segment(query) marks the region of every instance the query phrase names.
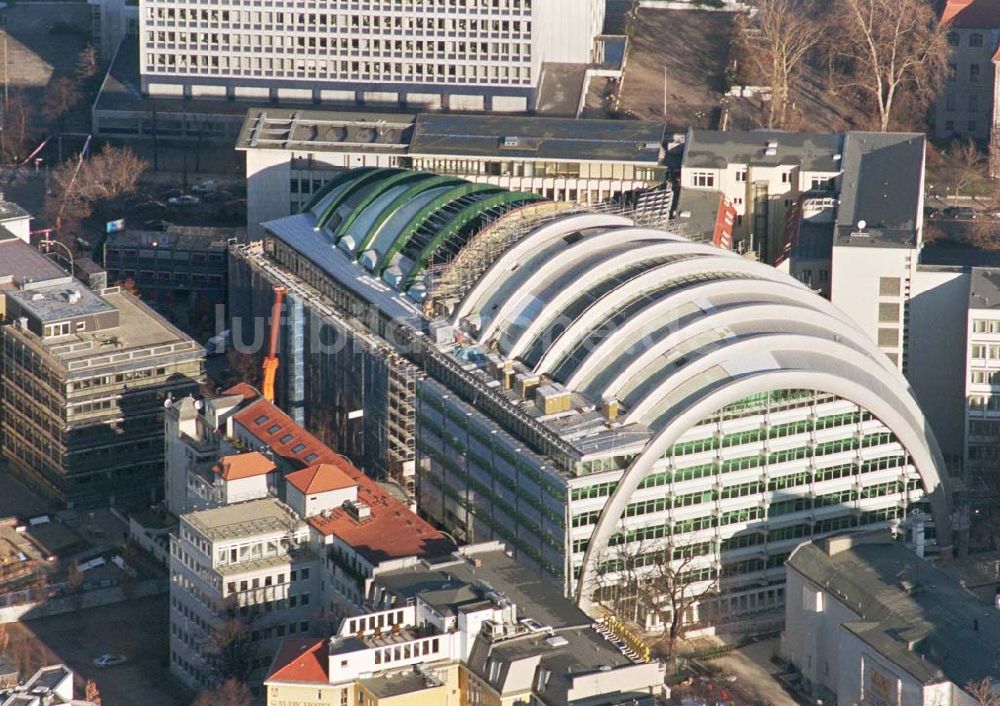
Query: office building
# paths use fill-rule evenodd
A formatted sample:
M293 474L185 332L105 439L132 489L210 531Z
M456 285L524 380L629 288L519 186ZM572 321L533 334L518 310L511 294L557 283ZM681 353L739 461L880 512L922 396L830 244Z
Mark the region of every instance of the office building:
M143 299L158 307L166 308L178 305L184 309L202 312L207 321L192 323L214 325L215 308L226 303L227 267L227 245L243 235L239 229L171 225L164 231L148 231L129 229L109 235L104 245L104 263L109 281L117 285L132 280Z
M175 0L143 0L140 4L140 67L143 95L172 97L315 103L338 103L500 112L533 110L544 72L557 70L559 64L588 65L595 57L595 39L603 26L604 4L595 0L470 0L459 4L438 0L428 1L343 3L306 8L246 2L189 7Z
M375 366L387 350L420 370L414 399L400 393L395 406L413 405L419 510L465 542L503 540L523 563L589 608L619 594L622 554L637 553L640 570L681 544L698 553L693 582L718 582L719 590L693 617L697 621L776 607L783 600L784 559L799 540L849 528L890 524L919 507L932 514L938 551L951 551L951 510L942 457L903 376L853 321L801 283L767 265L654 228L640 226L626 215L542 203L534 194L494 194L477 184L441 184L399 204L401 173L369 180L370 171L360 170L334 179L305 213L266 223L264 242L235 250L246 283L269 289L275 281L288 287L287 307L325 307L323 320L376 342L356 365ZM291 374L281 383L282 395L294 402L299 385L327 400L343 398L344 390L312 376L299 383L297 356L313 356L311 333L293 313L282 339ZM361 395L344 408L378 416L384 399ZM635 619L654 623L663 616L636 614Z
M359 167L404 168L542 195L552 200L595 204L627 194L652 190L668 197L661 207L665 215L671 208L663 130L658 124L616 120L581 120L537 117L427 114L379 114L269 108L251 108L236 145L246 156L248 187L248 230L253 235L260 235L260 223L301 211L320 188L340 172Z
M996 100L994 94L996 53L998 49L997 31L1000 27L1000 8L990 0L946 0L940 22L946 34L949 56L943 83L933 110L934 124L934 136L939 139L971 139L981 144L993 141L993 132L995 128Z
M308 524L275 498L265 498L181 515L177 535L171 536L170 563L170 671L195 691L211 684L225 657L213 650L213 636L225 632L225 624L236 621L246 633L236 638L247 645L241 659L250 662L244 667L258 672L269 663L278 643L285 635L308 634L319 627L316 623L323 609L319 556L310 548Z
M163 495L163 417L165 397L195 391L203 378L204 349L128 293L112 287L95 293L76 280L6 292L8 323L3 328L3 397L4 451L12 471L51 499L78 506L148 503Z
M981 702L970 693L970 686L988 678L995 683L1000 673L994 651L1000 637L1000 618L994 605L982 603L959 582L885 534L877 536L834 537L796 547L787 563L789 597L780 654L799 671L805 691L822 703L846 706L857 703L968 705Z
M664 686L665 666L637 653L622 651L554 586L544 583L509 557L500 543L464 547L450 556L421 562L374 577L362 613L344 619L332 637L322 640L289 640L276 658L266 683L269 706L295 699L302 703L425 704L429 706L485 705L524 702L555 706L632 703L653 706L663 704L668 692Z

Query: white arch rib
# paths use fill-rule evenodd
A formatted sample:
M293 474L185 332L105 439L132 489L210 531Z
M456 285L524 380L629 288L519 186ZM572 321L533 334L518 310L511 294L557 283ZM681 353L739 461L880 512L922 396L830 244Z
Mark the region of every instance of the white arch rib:
M624 286L611 291L596 301L574 320L550 346L534 369L534 373L548 373L557 365L567 351L604 319L625 304L640 295L646 286L651 293L661 289L680 278L720 272L735 275L759 275L761 266L757 263L736 256L732 257L714 258L709 257L688 259L664 264L631 280Z
M483 303L516 266L558 239L578 231L602 227L609 228L635 225L631 219L615 215L587 213L557 219L544 225L523 237L519 242L502 253L497 259L483 274L469 291L455 311L452 321L455 325L463 318L482 307Z
M605 387L605 395L618 398L629 381L660 357L690 338L719 327L758 321L799 321L821 329L850 342L856 349L871 353L872 342L865 334L826 312L817 311L802 305L801 301L790 297L775 296L774 286L767 293L771 295L771 301L749 301L745 304L729 305L700 318L662 338L630 360ZM606 338L588 356L577 370L565 383L572 390L584 388L601 367L614 366L616 361L609 360L609 353L617 343L610 344ZM641 331L641 323L636 325L629 321L631 331L626 331L624 326L612 335L622 340ZM889 372L896 369L886 356L874 356L874 362L879 363ZM639 312L642 319L646 320L660 313L652 310ZM657 307L668 308L669 301L657 302Z
M624 244L648 241L663 243L677 242L665 237L662 231L628 228L615 230L608 234L583 239L559 252L557 256L547 260L536 267L534 262L522 264L531 274L516 285L513 291L507 292L498 310L492 314L481 330L479 337L480 342L488 341L495 335L499 327L505 324L524 307L525 300L533 291L544 283L569 271L583 260L603 251L621 249Z
M712 368L733 361L752 361L761 354L772 354L782 352L795 352L815 355L824 358L835 357L845 366L851 366L877 379L885 373L868 355L854 347L829 339L822 339L815 336L792 333L765 333L722 340L710 352L695 359L674 371L646 393L640 402L629 411L622 423L651 422L650 413L658 409L672 392ZM913 413L920 414L915 404L909 405L894 392L890 392L900 406ZM764 370L748 370L748 375Z
M945 478L940 472L944 465L939 449L922 416L911 420L900 414L891 403L871 390L865 383L847 379L838 374L809 370L779 370L748 375L708 392L677 415L647 446L626 471L602 511L585 555L580 579L576 586L577 603L586 610L592 607L589 588L594 587L597 559L602 556L621 516L635 491L656 462L677 440L683 433L723 407L751 395L781 389L806 389L834 395L859 405L873 414L894 433L913 460L931 507L942 552L951 553L951 501Z
M685 243L670 241L627 251L601 264L600 271L595 273L599 279L587 280L586 287L592 288L613 277L628 266L644 260L651 260L662 256L694 254L709 254L714 248L697 243L694 248L684 247ZM535 337L541 333L555 318L560 312L581 294L581 289L565 288L548 302L530 324L517 338L507 354L511 358L517 357L530 347ZM632 280L642 275L636 275L622 283L618 287L627 287Z
M758 294L768 296L769 300L748 300L744 303L726 305L703 316L660 339L631 359L611 358L611 353L625 341L641 332L643 324L632 320L605 339L594 349L566 382L568 389L584 389L603 367L619 368L620 372L604 387L606 396L618 397L628 382L657 359L693 336L722 327L763 320L799 323L816 328L822 328L853 342L858 332L837 318L801 306L800 299L794 299L791 287L785 296L775 292L776 287L770 286ZM660 300L654 307L639 313L643 320L659 317L661 307L673 309L696 298L689 293L680 301ZM623 369L616 365L619 361L625 364ZM804 314L811 320L803 322Z

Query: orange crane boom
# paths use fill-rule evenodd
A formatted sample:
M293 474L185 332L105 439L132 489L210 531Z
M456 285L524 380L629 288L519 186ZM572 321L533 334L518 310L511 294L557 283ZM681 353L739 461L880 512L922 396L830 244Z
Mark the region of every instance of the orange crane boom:
M269 402L274 402L274 385L279 362L277 355L277 344L280 321L282 303L287 290L284 286L273 285L274 298L271 315L271 324L268 353L262 364L263 376L263 396Z

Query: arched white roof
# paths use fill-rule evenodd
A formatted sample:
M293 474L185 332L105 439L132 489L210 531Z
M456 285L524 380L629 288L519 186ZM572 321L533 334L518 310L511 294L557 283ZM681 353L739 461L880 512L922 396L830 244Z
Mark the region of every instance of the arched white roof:
M650 231L605 215L575 215L547 223L505 251L477 281L456 308L454 322L478 333L480 341L534 373L547 376L596 404L601 398L616 397L622 404L619 421L647 428L653 437L627 471L607 506L590 545L590 556L604 547L629 498L657 458L686 431L730 403L755 393L784 389L806 389L838 395L872 412L892 431L913 460L931 504L941 546L947 548L951 534L950 504L941 452L904 376L848 316L783 272L730 252L690 242L675 234Z

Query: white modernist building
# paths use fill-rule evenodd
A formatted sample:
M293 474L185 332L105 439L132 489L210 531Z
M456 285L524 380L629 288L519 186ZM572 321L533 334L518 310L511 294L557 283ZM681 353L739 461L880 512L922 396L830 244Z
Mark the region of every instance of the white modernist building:
M266 223L264 241L245 257L309 283L309 289L286 276L292 300L302 296L328 304L330 314L371 322L373 332L428 372L416 383L415 418L419 507L465 542L503 539L519 559L586 605L615 598L628 573L641 575L666 558L694 554L693 582L718 582L720 591L691 620L774 607L783 600L784 560L801 539L857 527L892 525L918 506L933 514L939 550L951 550L951 514L940 452L903 376L853 320L799 282L773 268L665 231L643 228L622 215L552 209L525 195L470 191L470 184L429 185L426 193L403 199L412 175L389 172L368 183L369 170L335 179L303 214ZM499 198L515 201L513 209L471 227ZM637 619L662 620L661 610Z
M988 677L995 683L1000 671L996 658L996 646L1000 637L1000 617L993 605L982 603L955 578L925 561L885 532L812 541L795 549L788 561L786 617L781 643L781 654L800 671L803 688L821 703L842 706L855 704L933 706L972 706L980 702L968 689Z
M192 4L182 0L140 0L140 66L143 93L152 96L223 98L400 106L458 110L523 111L534 109L536 92L547 64L589 64L604 17L604 1L595 0L388 0L294 4L245 0Z

